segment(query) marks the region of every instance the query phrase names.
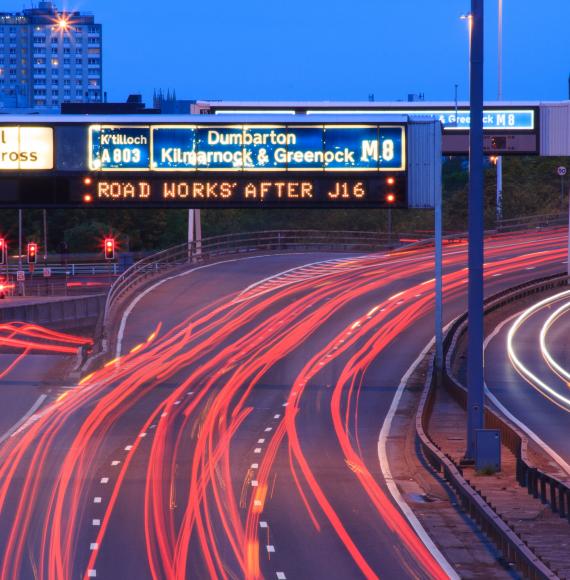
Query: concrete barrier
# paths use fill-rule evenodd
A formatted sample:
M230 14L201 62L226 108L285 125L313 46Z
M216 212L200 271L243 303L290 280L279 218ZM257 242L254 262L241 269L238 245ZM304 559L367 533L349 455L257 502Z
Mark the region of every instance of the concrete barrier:
M19 321L32 323L58 329L84 328L96 325L104 311L106 294L98 294L89 296L52 299L46 300L41 298L36 301L26 300L19 303L10 299L0 301L0 323L13 322Z

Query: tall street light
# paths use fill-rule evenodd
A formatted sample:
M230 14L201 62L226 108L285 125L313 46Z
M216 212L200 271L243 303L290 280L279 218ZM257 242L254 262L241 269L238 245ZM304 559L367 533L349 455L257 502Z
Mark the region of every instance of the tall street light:
M467 403L468 418L466 459L472 460L476 459L476 435L478 430L484 427L483 337L483 270L484 248L484 203L483 190L484 180L483 163L484 159L483 144L483 74L484 52L484 0L471 0L470 37L470 116L468 234L468 336L467 381L468 390Z
M498 101L502 101L502 94L503 90L502 83L502 64L503 24L503 0L498 0ZM496 163L497 176L496 193L496 220L499 221L503 218L503 181L502 160L502 156L498 156Z

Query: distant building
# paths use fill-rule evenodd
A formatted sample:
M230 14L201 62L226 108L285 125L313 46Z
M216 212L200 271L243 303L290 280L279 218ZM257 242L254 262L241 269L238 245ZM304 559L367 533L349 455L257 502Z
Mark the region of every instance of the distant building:
M154 92L153 101L153 107L159 110L163 114L177 115L184 114L192 114L194 105L196 104L196 100L178 100L176 96L176 90L172 91L168 90L165 96L161 88L160 90Z
M3 108L44 109L58 109L63 102L97 103L102 101L102 25L96 23L93 15L76 12L60 12L51 1L40 1L37 8L25 9L19 13L0 12L0 113Z
M117 102L87 103L63 103L61 107L61 114L66 115L138 115L161 114L160 110L156 108L147 108L140 94L131 94L125 103Z

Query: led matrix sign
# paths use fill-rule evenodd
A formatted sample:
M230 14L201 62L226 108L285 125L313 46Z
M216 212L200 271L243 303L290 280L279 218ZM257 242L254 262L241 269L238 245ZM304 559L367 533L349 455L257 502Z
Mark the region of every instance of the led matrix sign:
M54 151L53 140L53 128L39 127L0 126L0 171L39 170L53 170Z
M211 126L189 125L125 126L90 126L89 131L89 166L92 171L215 172L375 172L406 170L406 134L404 125L331 125L257 125Z
M128 203L141 207L169 206L174 207L190 203L194 207L252 207L332 207L344 208L351 207L406 207L406 176L395 177L377 174L355 177L338 174L314 175L300 174L271 178L272 174L240 175L227 178L220 176L189 177L188 179L178 177L168 178L149 174L148 179L122 177L118 179L88 179L89 183L77 190L99 205L116 206Z

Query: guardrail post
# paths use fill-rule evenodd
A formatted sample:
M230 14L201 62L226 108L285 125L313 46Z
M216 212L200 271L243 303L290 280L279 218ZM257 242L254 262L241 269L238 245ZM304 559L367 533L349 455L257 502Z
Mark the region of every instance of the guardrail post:
M545 479L541 477L540 480L540 498L542 503L545 504L547 503L546 494L546 483Z
M550 480L550 498L551 508L554 513L558 512L557 505L557 485L555 481L554 480Z

